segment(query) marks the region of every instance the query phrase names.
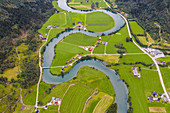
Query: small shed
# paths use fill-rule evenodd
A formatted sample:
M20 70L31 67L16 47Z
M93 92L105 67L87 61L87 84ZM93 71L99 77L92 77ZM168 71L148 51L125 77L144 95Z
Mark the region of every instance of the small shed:
M153 100L154 102L153 97L149 96L148 99L149 101L153 102Z
M153 91L152 94L154 97L158 95L157 94L156 91Z

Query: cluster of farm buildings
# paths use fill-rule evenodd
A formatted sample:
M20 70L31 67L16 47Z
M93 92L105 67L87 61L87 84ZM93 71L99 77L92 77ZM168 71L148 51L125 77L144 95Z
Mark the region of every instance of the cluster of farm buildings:
M153 56L155 57L153 58L165 57L164 53L162 51L150 48L145 48L145 50Z
M158 95L156 91L153 91L152 94L152 96L149 96L148 99L150 102L159 102L161 98L163 102L164 100L165 102L168 101L167 96L166 98L165 93L161 95Z
M104 45L107 45L108 42L101 41L101 37L99 37L98 41L97 39L97 44L96 44L92 46L79 46L79 47L84 49L84 50L92 52L93 51L95 47L99 47L99 45L100 43Z

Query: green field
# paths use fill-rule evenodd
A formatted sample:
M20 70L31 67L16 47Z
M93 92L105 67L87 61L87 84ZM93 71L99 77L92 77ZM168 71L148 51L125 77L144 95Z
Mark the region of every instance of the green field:
M61 106L60 110L61 112L65 112L67 113L68 111L71 113L71 112L75 113L75 112L79 113L82 112L83 108L84 108L85 102L92 94L95 90L96 88L99 92L99 94L101 93L110 97L111 98L113 103L114 95L114 90L112 85L110 81L106 76L104 73L95 69L85 66L85 67L80 68L80 70L78 71L76 79L73 80L73 79L66 82L62 83L58 85L53 89L52 89L50 94L44 93L46 94L42 93L47 90L51 86L42 82L41 81L40 88L39 97L39 101L43 102L43 103L45 106L47 102L50 101L52 96L59 98L63 98ZM49 109L50 112L57 112L57 106L56 106ZM70 87L68 91L64 97L64 99L63 96L67 89L70 84L75 84L75 85ZM46 113L49 110L40 110ZM95 108L95 105L94 106Z
M57 9L57 11L65 11L59 7L58 8L57 1L52 1L52 3L53 7Z
M86 86L81 84L76 84L78 85L75 85L71 87L70 88L62 101L61 108L61 112L64 113L68 113L69 110L69 113L81 113L83 109L86 99L92 94L93 90L92 90Z
M62 29L58 28L60 29L51 29L47 42L48 42L52 39L56 37L56 35L60 33L66 29L60 28Z
M148 107L151 106L160 106L160 105L164 106L165 105L160 102L158 105L155 105L152 101L152 103L147 100L147 97L151 95L153 91L157 91L158 94L162 94L163 92L163 90L161 86L158 74L158 72L156 71L142 69L141 73L140 71L141 77L139 80L136 76L135 78L132 73L129 72L133 70L131 69L133 65L120 65L118 66L112 66L113 69L119 69L119 74L121 78L122 79L123 79L128 83L129 87L130 88L128 88L130 92L129 96L131 96L131 98L133 110L134 113L147 113L149 112Z
M109 96L105 96L107 95L103 96L101 100L100 100L96 106L93 111L93 113L104 113L113 102L113 98Z
M166 67L160 67L160 68L162 75L165 86L168 92L170 92L170 80L169 82L170 78L169 74L170 72L170 68Z
M75 13L67 12L66 15L67 22L66 27L68 26L69 27L74 27L74 26L79 24L76 22L82 22L82 25L85 25L85 15L87 14L83 13L79 14L81 13ZM75 23L75 25L72 24Z
M85 109L85 113L92 113L95 107L101 99L105 94L106 93L101 92L96 95L92 95L93 98L89 100L89 101L86 105Z
M119 63L127 62L125 63L130 63L141 62L145 62L145 64L153 64L153 61L152 60L148 55L144 54L135 54L137 55L134 54L130 55L126 54L128 55L123 55L123 59L122 57L119 61Z
M131 29L132 29L133 34L144 34L144 31L142 27L140 27L136 21L129 21Z
M119 56L121 55L91 55L89 56L95 57L99 59L103 60L109 64L114 63L118 63L119 59Z
M66 37L63 41L64 42L65 42L76 45L85 46L91 46L95 44L97 42L98 38L99 37L92 37L85 35L81 33L76 33L72 34Z
M119 32L113 35L109 35L108 37L111 37L109 41L108 42L106 53L109 54L115 54L117 53L116 49L117 50L114 45L117 44L121 43L122 45L123 43L123 47L125 47L127 51L127 53L142 53L142 51L131 42L126 42L126 37L129 37L127 29L127 28L126 24Z
M162 57L157 59L157 61L164 61L167 62L165 63L170 62L170 57L166 56L168 57Z
M57 13L59 14L55 14L51 16L48 20L49 21L46 21L45 25L44 23L42 28L44 28L50 25L54 25L52 26L56 25L60 27L61 26L66 24L65 18L65 16L66 18L65 13Z
M51 67L56 66L62 66L66 64L64 63L70 60L70 59L74 57L78 54L84 53L82 54L86 54L90 53L81 48L76 45L74 45L67 43L61 42L59 43L58 43L55 49L56 54L53 60Z
M93 31L95 32L99 32L106 31L114 27L115 23L114 25L114 20L108 15L104 13L100 12L94 12L92 13L88 13L87 15L86 22L87 26L87 30Z
M93 50L93 54L104 54L105 49L105 45L101 44L99 44L99 47L95 47L94 52Z
M148 44L145 36L137 36L137 37L142 44L147 45Z

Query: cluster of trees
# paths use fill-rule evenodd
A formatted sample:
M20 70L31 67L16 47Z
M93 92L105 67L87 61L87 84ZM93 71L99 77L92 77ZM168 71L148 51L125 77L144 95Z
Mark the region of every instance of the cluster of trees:
M159 30L158 26L155 25L155 22L157 22L160 24L162 32L161 30L161 33L162 37L168 41L170 44L170 40L169 36L170 30L169 32L170 25L168 24L170 19L169 12L170 8L169 5L169 1L167 0L116 0L116 4L118 5L119 10L123 10L124 12L128 13L130 19L131 18L137 18L138 22L142 25L151 36L151 37L155 39L159 39Z
M6 77L2 77L1 75L0 80L0 84L1 84L5 85L8 81L8 78Z
M121 54L120 58L122 58L123 55L122 54L126 52L126 48L122 46L124 45L120 43L120 44L115 45L117 44L113 45L117 48L118 48L117 53Z
M26 31L30 31L28 34L27 40L26 41L28 45L29 43L29 50L34 51L37 49L38 45L37 41L32 39L35 37L35 34L38 34L37 31L42 25L55 11L55 9L53 9L52 2L52 0L38 0L33 2L29 2L24 0L14 0L16 1L10 0L4 0L0 1L0 27L0 53L0 73L3 73L4 70L8 68L13 68L15 65L14 61L8 61L9 54L14 46L19 46L22 42L22 40L16 41L16 42L13 40L17 38L22 35L21 30L25 32Z
M92 9L99 8L99 3L97 2L93 3L95 2L92 2L91 7Z
M106 112L107 113L117 113L117 103L115 103L111 105Z
M22 64L22 69L23 69L20 75L16 76L18 77L18 81L21 85L22 88L28 88L33 85L37 84L39 76L39 68L37 64L38 64L38 56L36 59L26 58L24 60Z
M133 113L132 103L131 100L131 96L128 97L129 108L127 113Z
M126 42L133 42L132 38L128 37L126 38Z
M132 65L141 64L147 67L149 67L153 65L154 64L146 64L145 62L141 62L129 63L124 62L122 63L113 63L105 66L109 67L114 66L115 66L123 64L124 65Z

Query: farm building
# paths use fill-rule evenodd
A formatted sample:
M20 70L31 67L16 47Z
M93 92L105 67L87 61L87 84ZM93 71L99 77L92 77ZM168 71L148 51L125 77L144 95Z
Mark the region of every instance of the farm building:
M153 91L152 94L154 97L158 95L157 94L156 91Z
M139 77L140 77L140 73L138 73L137 68L138 67L132 67L133 75Z
M149 101L153 102L154 101L152 96L149 96L148 99Z

